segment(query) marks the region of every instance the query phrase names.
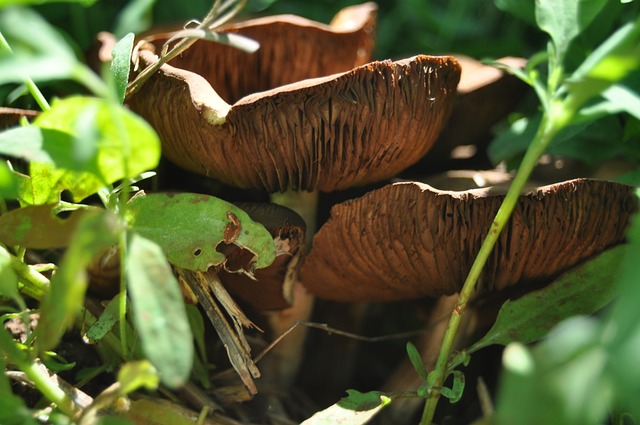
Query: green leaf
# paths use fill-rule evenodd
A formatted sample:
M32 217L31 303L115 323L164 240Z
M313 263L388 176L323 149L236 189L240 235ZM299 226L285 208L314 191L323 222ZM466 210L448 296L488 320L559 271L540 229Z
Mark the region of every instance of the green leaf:
M84 170L84 164L78 166L69 154L73 149L73 138L71 134L57 130L45 129L30 125L30 126L12 128L0 133L0 153L9 156L31 162L35 162L56 164L60 167L80 171Z
M36 81L47 81L58 79L73 78L75 69L80 65L74 53L61 35L36 13L29 9L23 8L6 8L0 12L0 27L8 43L13 48L13 53L0 51L0 85L8 83L22 83L26 76ZM25 26L28 22L28 30Z
M87 330L83 338L84 341L89 344L94 344L104 338L107 334L119 320L119 300L123 293L118 293L108 304L100 316Z
M159 246L153 242L137 234L131 234L126 261L126 272L129 291L132 301L133 320L140 337L144 353L157 369L164 384L171 388L176 388L186 381L191 371L193 360L193 339L179 285Z
M595 319L583 317L574 317L555 328L542 343L531 351L519 343L511 344L505 349L503 361L506 370L498 394L496 413L497 424L526 425L543 424L548 425L597 425L603 423L609 412L613 391L612 383L606 369L608 361L607 354L601 345L602 337L602 327Z
M69 248L63 258L59 269L51 281L51 289L45 296L41 304L41 314L36 334L39 351L51 350L56 346L67 327L71 325L83 306L84 298L88 283L86 272L86 267L93 261L95 256L118 241L118 229L115 217L106 211L102 211L84 215L78 225Z
M0 198L9 199L16 199L18 196L18 179L16 175L8 166L6 162L0 161Z
M563 274L550 285L540 290L532 292L514 301L508 301L504 303L493 326L482 339L475 343L466 352L472 353L482 348L495 344L506 345L512 342L530 343L539 340L563 319L580 314L590 314L599 310L611 302L615 294L615 273L620 267L626 246L619 246L608 250Z
M211 196L195 194L181 193L179 194L139 194L130 200L126 213L126 218L133 230L156 243L160 246L171 263L184 269L206 271L209 267L222 264L225 260L225 255L215 249L218 245L225 242L232 243L255 254L253 261L247 268L251 272L253 268L262 268L271 264L275 258L275 245L270 234L262 225L251 220L245 212L232 204Z
M612 114L619 112L626 112L638 119L640 119L640 93L623 84L616 84L608 88L602 95L608 102L610 108L609 113Z
M150 362L145 360L141 360L137 361L131 361L124 364L119 371L117 380L120 385L120 395L126 395L140 388L144 388L151 391L157 389L159 382L158 372Z
M68 162L81 162L87 165L82 169L70 168L76 171L88 171L102 178L106 184L110 184L123 178L133 178L144 172L156 167L160 157L160 142L154 130L141 118L122 106L110 102L106 100L92 97L76 96L54 101L50 110L44 112L37 117L33 124L44 129L61 131L73 135L79 142L75 149L67 153L66 162L55 161L55 165L61 168L68 168ZM92 144L96 147L90 147L90 152L95 152L94 158L84 156L85 148L77 148L83 143ZM91 112L84 116L83 111ZM89 121L89 126L85 121Z
M585 60L573 73L566 82L566 88L576 104L582 105L590 98L602 93L610 86L622 80L633 71L637 70L640 63L640 19L636 19L636 21L623 26L612 35L588 56Z
M408 341L406 345L406 350L409 357L410 361L415 369L419 376L423 378L423 380L427 381L428 375L426 370L421 356L414 344Z
M14 138L3 138L6 151L13 149L13 154L23 152L18 156L36 158L30 165L30 176L19 180L19 198L23 205L54 203L59 201L60 193L65 190L70 191L74 201L79 202L104 186L125 178L134 178L146 171L157 166L160 156L160 142L154 130L141 118L120 105L98 98L76 96L54 102L51 109L39 115L34 124L42 130L38 131L28 128L11 130L22 134L26 133L36 137L25 147L17 149Z
M28 206L10 211L0 216L0 241L6 245L11 246L19 245L27 248L40 249L60 248L68 246L73 234L78 225L86 215L95 213L98 209L90 207L74 210L65 218L60 218L57 214L59 210L58 205L48 205Z
M555 50L558 57L561 61L564 57L571 41L585 29L593 20L606 4L607 0L536 0L535 16L539 28L548 33L551 37L555 46Z
M451 404L458 402L461 398L463 394L465 385L465 376L460 370L454 370L450 373L453 377L453 383L452 388L443 387L440 390L441 395L448 399Z
M4 249L4 247L0 247L0 296L13 300L17 300L21 298L18 287L18 278L13 268L9 252Z
M319 425L342 424L348 424L352 425L365 424L375 416L380 410L391 402L391 398L379 391L374 391L363 393L351 389L347 391L348 396L326 409L315 414L310 418L301 423L304 425Z
M126 89L129 79L131 61L131 57L135 35L131 32L118 41L112 52L113 59L110 67L116 88L117 97L120 103L124 103Z

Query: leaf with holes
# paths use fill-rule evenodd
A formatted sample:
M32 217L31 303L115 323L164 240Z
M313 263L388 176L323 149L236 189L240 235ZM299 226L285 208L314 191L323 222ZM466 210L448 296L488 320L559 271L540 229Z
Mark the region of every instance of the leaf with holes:
M130 200L126 213L126 218L132 230L160 245L169 261L180 268L196 271L206 271L209 267L222 264L225 260L224 248L233 244L254 254L252 262L244 267L248 272L258 268L263 268L271 264L275 258L275 246L272 236L262 225L251 220L247 214L239 208L223 200L206 195L184 193L176 194L146 194L140 193Z

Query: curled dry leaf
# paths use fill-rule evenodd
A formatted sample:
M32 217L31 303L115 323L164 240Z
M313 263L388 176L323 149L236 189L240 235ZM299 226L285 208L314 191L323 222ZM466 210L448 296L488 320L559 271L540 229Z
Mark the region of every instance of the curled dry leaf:
M197 74L166 65L129 99L132 108L145 117L161 135L164 155L183 168L213 177L237 187L262 189L272 192L290 189L332 191L382 180L391 177L420 159L431 147L449 113L461 69L454 58L420 55L406 60L373 62L341 74L306 80L244 97L231 106L221 99L206 80ZM140 51L140 59L147 66L158 60L151 51Z
M274 239L276 247L276 256L274 262L266 268L255 270L253 280L245 274L232 272L236 267L249 261L251 253L234 246L232 251L227 253L227 261L224 268L218 272L219 278L230 293L260 310L279 310L289 307L292 302L292 286L297 277L297 271L300 259L303 252L305 236L305 224L300 216L288 208L276 204L246 203L237 203L236 206L243 209L251 219L265 226Z
M246 95L302 80L346 71L370 61L374 45L374 37L377 6L373 2L349 7L340 11L328 25L292 15L278 15L238 22L215 29L222 34L238 34L257 41L261 46L257 52L249 54L228 45L203 41L198 41L185 52L171 61L172 65L198 74L205 78L227 102L234 102ZM160 52L164 43L172 37L174 32L146 37Z
M409 182L390 185L359 198L334 206L329 220L315 236L312 249L301 268L301 280L309 290L322 298L337 300L394 300L451 294L459 290L504 197L490 188L463 192L441 191L420 183ZM548 279L608 247L623 241L627 222L637 207L634 187L603 181L578 179L539 188L521 196L510 221L503 231L488 261L480 280L480 290L498 290L515 283Z

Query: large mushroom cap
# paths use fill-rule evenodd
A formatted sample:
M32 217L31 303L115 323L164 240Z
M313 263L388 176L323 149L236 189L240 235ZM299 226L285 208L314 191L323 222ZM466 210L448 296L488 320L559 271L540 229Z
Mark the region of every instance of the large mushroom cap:
M370 2L342 9L328 25L292 15L278 15L244 21L224 26L216 31L242 35L259 42L261 46L257 52L250 54L226 45L204 41L198 41L180 56L172 60L172 65L198 74L205 78L225 101L232 103L244 96L308 78L318 77L346 71L370 61L373 49L377 5ZM148 37L158 50L175 33L166 33Z
M451 294L460 290L473 261L505 195L493 193L491 189L481 189L462 192L440 191L423 184L411 182L390 185L359 198L334 206L329 220L314 237L312 250L304 261L300 274L303 284L313 293L322 298L343 301L368 300L397 300ZM548 278L624 239L625 226L636 207L635 189L630 186L609 182L579 179L543 187L521 196L511 219L501 234L481 278L481 290L499 289L523 281L534 281Z
M459 78L460 67L454 58L420 55L406 60L373 62L341 74L307 80L248 96L230 106L220 99L207 81L200 76L165 64L129 101L132 108L146 118L158 132L163 142L163 152L172 161L186 169L213 177L236 187L262 189L273 192L290 189L331 191L379 181L393 176L421 158L431 146L447 117ZM140 58L146 66L158 59L151 51L140 51Z

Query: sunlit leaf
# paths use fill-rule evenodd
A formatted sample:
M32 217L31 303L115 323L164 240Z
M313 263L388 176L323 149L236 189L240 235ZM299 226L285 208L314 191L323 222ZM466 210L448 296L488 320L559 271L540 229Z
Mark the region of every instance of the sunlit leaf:
M10 255L3 247L0 247L0 296L14 300L20 298L18 287L18 278L12 266Z
M383 408L391 402L391 398L379 391L373 391L365 393L361 393L355 390L347 390L348 396L326 409L315 414L310 418L301 423L304 425L316 425L347 424L352 425L365 424L370 420Z
M51 289L45 296L41 304L41 313L39 322L36 332L38 346L41 351L54 349L67 327L71 325L83 306L84 298L88 283L86 268L101 251L117 242L118 229L115 218L108 212L102 210L91 214L86 214L78 224L70 245L63 258L58 270L51 280Z
M24 8L7 8L0 11L0 27L14 53L0 52L0 84L13 83L22 83L27 76L37 81L45 81L57 79L72 78L75 68L80 65L75 55L62 36L34 11ZM28 28L24 26L28 23Z
M566 86L570 94L577 104L582 104L590 98L599 94L612 85L622 80L631 72L637 70L640 65L640 18L623 26L612 35L588 56L585 60L568 79Z
M82 143L93 142L96 146L96 164L88 166L84 171L94 172L108 184L123 178L133 178L144 172L157 167L160 155L160 143L155 131L141 118L120 105L113 104L106 100L90 97L75 96L53 102L51 109L39 115L33 123L43 129L56 130L71 134ZM86 128L80 120L89 118L81 113L87 110L96 112L91 114L93 125ZM76 149L67 153L69 161L76 161L83 155ZM89 129L83 135L78 129ZM63 164L56 162L58 166L64 168ZM97 135L89 133L97 130Z
M144 388L148 390L153 390L157 389L159 382L158 372L149 361L143 360L138 361L132 361L124 364L119 371L117 379L120 384L120 393L124 395L128 394L140 388Z
M75 230L84 216L96 213L96 208L84 208L73 211L63 218L56 215L57 205L50 205L28 206L10 211L0 216L0 241L6 245L13 246L18 245L29 248L38 249L60 248L68 246Z
M137 195L129 203L126 213L126 218L133 230L160 245L171 263L183 269L205 271L210 267L225 262L225 255L216 249L220 243L231 243L255 253L255 268L262 268L271 264L275 257L275 245L269 232L260 224L252 221L246 213L232 204L212 196L184 193L177 194L159 194Z
M131 32L117 42L112 53L113 59L110 67L114 80L118 99L120 103L124 103L126 88L129 78L131 60L131 56L135 35Z
M126 264L128 288L132 301L133 320L139 335L144 353L157 369L164 384L172 388L182 385L187 379L191 371L193 360L193 339L179 285L160 247L153 242L136 234L131 234Z
M536 0L535 5L535 14L537 23L540 28L551 36L559 58L563 58L568 48L571 41L589 25L606 4L607 0Z
M9 199L13 199L17 198L18 194L18 179L14 172L11 170L5 162L0 161L0 198Z

